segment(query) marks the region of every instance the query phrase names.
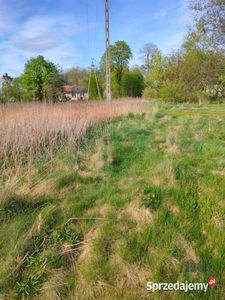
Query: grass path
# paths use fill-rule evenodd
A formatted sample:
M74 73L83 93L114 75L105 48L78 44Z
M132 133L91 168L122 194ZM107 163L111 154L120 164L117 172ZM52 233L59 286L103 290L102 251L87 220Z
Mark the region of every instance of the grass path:
M30 178L23 178L14 193L10 194L5 202L1 203L0 252L1 261L0 274L2 281L0 288L0 299L11 299L15 296L19 299L50 299L119 299L123 300L156 299L225 299L225 146L225 105L196 106L202 110L179 110L178 106L168 105L144 104L147 112L141 115L130 114L126 117L119 117L109 122L103 122L89 128L85 137L79 141L79 148L75 145L57 154L53 162L46 158L34 165L32 175L34 186L30 187ZM157 291L153 293L146 289L146 282L207 282L209 277L215 277L219 283L214 287L209 287L207 292L199 291ZM186 264L191 259L205 260L206 266L205 272L199 272L186 273Z

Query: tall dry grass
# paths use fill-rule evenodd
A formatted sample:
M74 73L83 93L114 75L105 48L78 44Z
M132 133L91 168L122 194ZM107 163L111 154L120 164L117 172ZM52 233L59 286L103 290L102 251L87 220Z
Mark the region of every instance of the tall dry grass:
M9 169L18 168L19 165L32 161L37 156L49 153L51 156L60 144L66 144L70 145L75 143L80 137L84 135L88 127L97 123L103 121L120 116L126 115L131 112L134 113L141 113L143 110L141 103L146 100L140 99L130 99L115 100L110 103L102 102L80 102L76 103L71 102L55 104L40 103L18 104L7 106L0 106L0 163L2 168Z

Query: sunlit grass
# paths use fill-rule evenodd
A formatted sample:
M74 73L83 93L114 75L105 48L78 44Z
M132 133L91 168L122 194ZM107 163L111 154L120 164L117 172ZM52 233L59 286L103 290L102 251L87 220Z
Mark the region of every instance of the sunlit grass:
M141 114L131 113L123 117L117 117L107 122L90 125L80 139L78 144L71 145L67 143L49 159L46 154L36 160L34 156L30 166L30 171L20 180L15 176L13 192L7 189L7 176L3 179L2 191L4 198L0 205L1 230L0 235L1 278L0 295L8 299L15 297L22 300L22 291L25 286L28 294L25 298L36 298L33 293L37 292L39 299L128 299L223 299L225 295L224 283L225 247L225 150L223 106L208 106L206 115L210 116L210 111L219 111L220 116L204 117L196 111L183 115L179 114L178 106L157 104L144 104L145 109L137 108ZM207 282L211 276L216 277L218 284L205 293L201 291L150 292L146 290L146 281L159 282ZM186 273L186 264L189 259L203 259L207 266L207 273Z

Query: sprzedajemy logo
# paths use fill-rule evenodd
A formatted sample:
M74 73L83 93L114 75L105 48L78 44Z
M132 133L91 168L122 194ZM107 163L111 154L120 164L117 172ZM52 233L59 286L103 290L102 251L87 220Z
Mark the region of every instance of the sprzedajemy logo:
M208 281L208 283L189 283L187 280L185 283L181 283L178 281L175 283L159 283L147 282L147 290L154 292L158 290L166 290L164 291L173 290L182 290L186 292L196 290L202 290L205 292L207 292L208 286L215 286L217 282L216 278L212 277L210 277Z

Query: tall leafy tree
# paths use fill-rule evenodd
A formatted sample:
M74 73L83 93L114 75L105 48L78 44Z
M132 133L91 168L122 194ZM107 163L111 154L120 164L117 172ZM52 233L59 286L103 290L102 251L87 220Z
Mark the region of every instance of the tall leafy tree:
M190 7L194 13L194 19L196 23L197 32L204 35L205 39L207 40L209 45L214 44L217 46L221 46L225 47L225 0L192 0L190 6Z
M222 95L224 87L222 77L225 71L225 59L223 51L218 49L217 50L207 49L192 45L189 47L185 46L175 52L173 51L168 55L163 74L163 81L156 81L157 76L153 72L148 78L150 81L150 88L154 88L158 97L162 98L163 101L182 102L188 101L191 102L197 102L202 99L209 98L211 101L218 100L218 97ZM153 81L149 79L155 79Z
M48 83L45 89L45 97L48 101L52 102L56 102L64 99L64 92L63 87L66 83L66 80L63 74L58 72L54 73L49 74L48 81Z
M11 97L16 101L25 101L29 100L27 98L26 88L23 82L22 76L18 77L16 77L13 79L11 91Z
M44 96L44 94L46 87L49 82L49 75L54 73L58 73L58 69L56 65L48 60L45 60L44 57L39 55L35 58L32 58L25 64L24 73L22 76L24 85L26 86L28 98L31 100L34 99L42 100Z
M133 69L133 70L125 72L122 79L122 94L123 96L136 97L141 97L144 89L145 84L144 83L144 78L139 69L137 68Z
M145 71L146 75L150 73L150 61L151 55L155 53L158 49L157 46L151 43L147 43L139 50L139 54L141 54L140 59L144 62L143 69Z
M12 95L10 95L12 87L13 77L9 76L8 73L4 73L6 74L2 75L1 84L1 96L2 102L7 102L9 101L11 97L10 96Z
M191 0L190 6L194 13L194 18L195 22L193 26L189 27L189 31L185 37L184 43L180 49L169 54L166 59L158 50L149 58L150 71L146 78L147 87L144 93L145 96L155 96L160 98L164 101L181 102L189 101L192 102L197 102L203 99L207 99L221 101L221 97L225 95L225 82L224 78L225 70L225 56L224 52L225 40L225 0Z
M72 68L65 72L64 74L66 81L67 84L70 85L76 85L80 86L85 87L85 79L87 72L87 70L85 69L83 69L77 66L77 67Z
M101 76L100 78L99 73L98 69L97 71L92 70L87 73L86 72L85 82L86 82L85 86L88 90L89 79L90 81L89 99L90 100L100 100L98 91L97 82L98 82L99 89L100 93L100 97L102 98L102 87ZM96 83L96 79L97 77L97 81Z
M146 78L145 80L147 86L144 92L144 96L156 96L162 85L165 81L166 80L165 75L165 71L167 64L167 57L164 56L161 51L157 49L151 56L149 61L150 65L150 72Z
M118 90L118 97L122 96L121 95L121 87L122 79L124 72L129 69L128 68L129 61L132 57L132 52L130 47L126 42L122 41L117 41L115 44L110 46L111 67L111 70L114 74L115 78L117 82ZM101 59L100 64L100 69L103 74L105 74L105 52Z

